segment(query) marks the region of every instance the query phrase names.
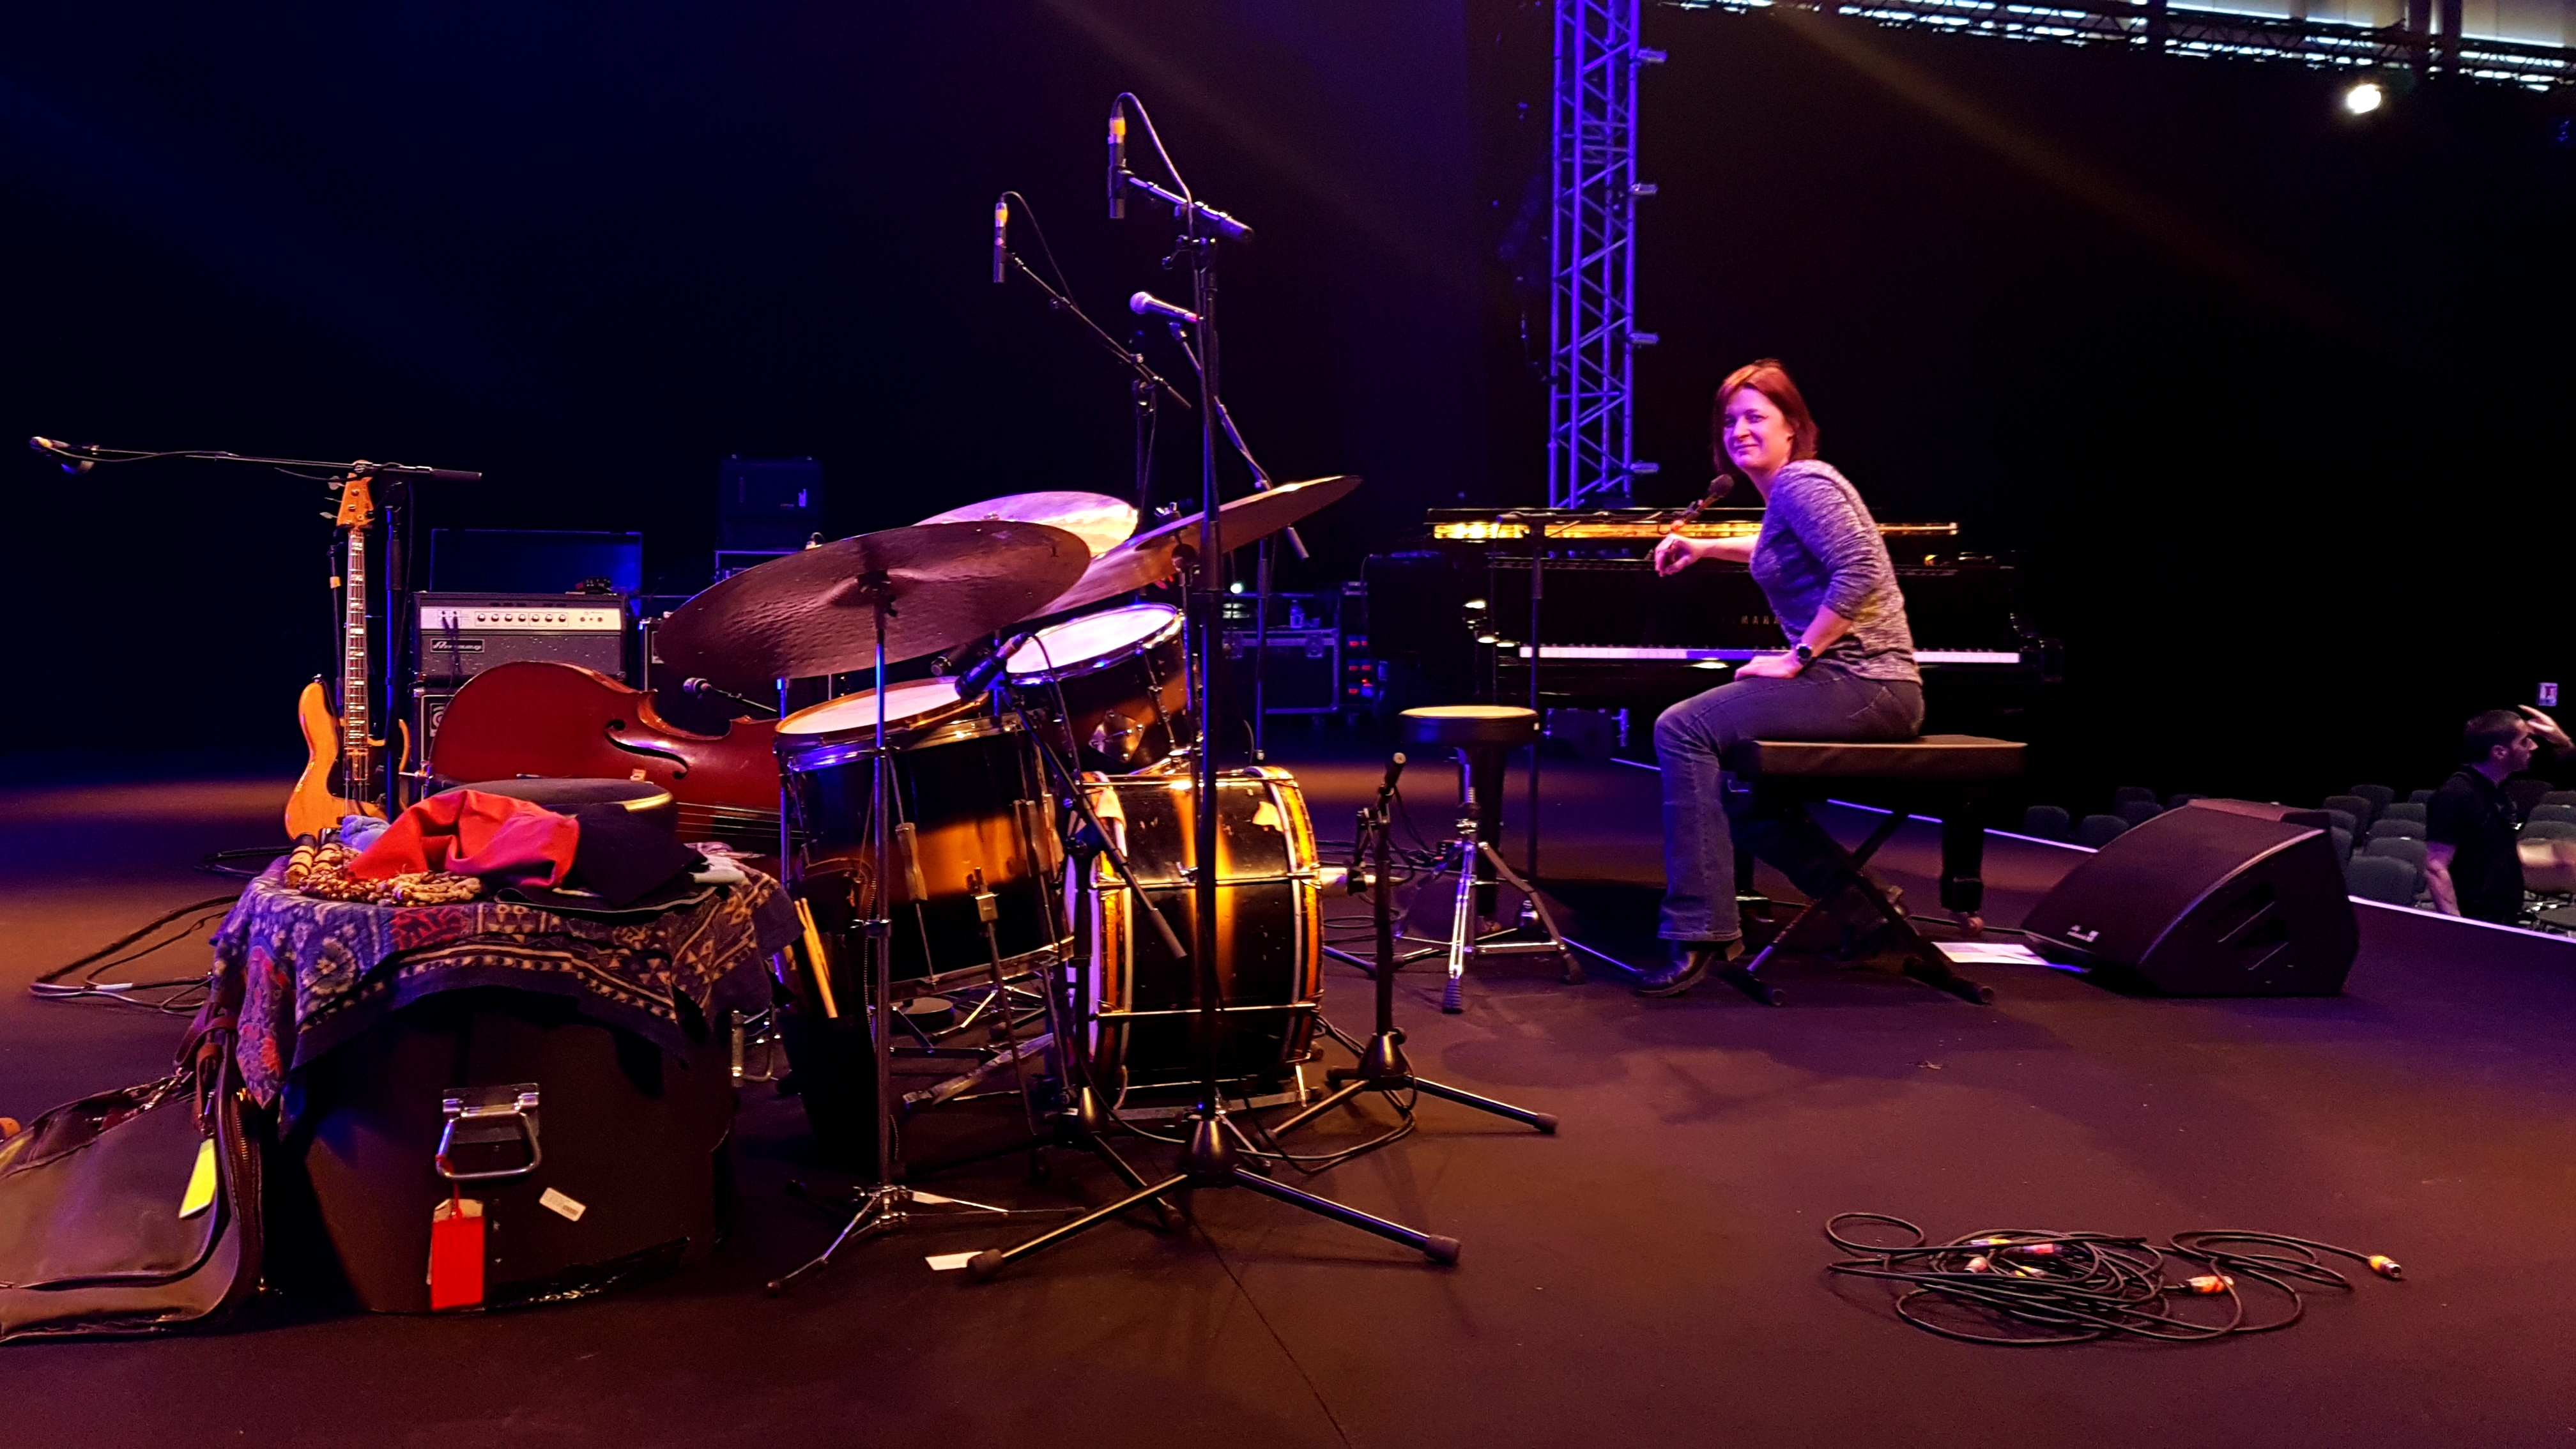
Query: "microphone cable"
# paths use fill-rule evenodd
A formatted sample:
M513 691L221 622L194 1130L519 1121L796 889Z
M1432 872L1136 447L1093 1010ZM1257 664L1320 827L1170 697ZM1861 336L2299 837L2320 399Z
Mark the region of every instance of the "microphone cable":
M2193 1342L2282 1330L2303 1319L2307 1301L2300 1289L2352 1292L2356 1284L2326 1263L2329 1257L2344 1257L2393 1282L2404 1276L2394 1259L2310 1239L2235 1229L2203 1229L2173 1234L2162 1248L2142 1236L2021 1229L1986 1230L1935 1244L1917 1225L1889 1214L1838 1212L1823 1227L1828 1242L1851 1256L1828 1264L1827 1273L1894 1284L1892 1310L1899 1319L1924 1331L1963 1342L2003 1346L2045 1346L2116 1338ZM1846 1235L1845 1226L1871 1225L1900 1231L1911 1241L1867 1242Z

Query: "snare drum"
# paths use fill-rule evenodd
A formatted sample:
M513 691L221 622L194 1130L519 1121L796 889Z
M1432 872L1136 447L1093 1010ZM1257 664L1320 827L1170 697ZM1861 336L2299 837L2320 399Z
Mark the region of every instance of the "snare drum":
M1322 987L1320 896L1314 839L1302 791L1286 770L1262 766L1219 776L1217 968L1221 1011L1217 1063L1219 1081L1266 1085L1284 1078L1292 1064L1308 1059ZM1098 1083L1111 1092L1194 1083L1199 1075L1192 1034L1200 1000L1197 964L1170 958L1150 923L1134 916L1135 901L1104 856L1095 862L1090 961L1095 1016L1091 1054ZM1093 782L1086 787L1103 824L1120 837L1138 881L1186 947L1194 940L1196 893L1186 872L1195 857L1194 782L1188 775L1145 775Z
M886 690L887 775L895 803L893 822L916 827L915 855L927 895L915 902L896 891L891 975L903 980L981 977L991 969L971 883L977 871L997 902L996 935L1007 973L1038 965L1062 944L1051 929L1050 885L1032 865L1023 833L1021 802L1046 799L1034 776L1032 751L1016 720L995 717L980 699L960 699L954 680L941 678L896 685ZM800 842L795 872L797 887L826 931L843 931L873 910L875 868L870 801L877 728L877 695L867 690L808 708L780 721L776 737L786 806ZM905 863L891 839L888 854L899 883Z
M1005 680L1023 707L1051 714L1086 766L1113 774L1132 773L1160 762L1196 742L1197 730L1191 709L1181 611L1165 604L1138 604L1072 619L1040 630L1007 659Z

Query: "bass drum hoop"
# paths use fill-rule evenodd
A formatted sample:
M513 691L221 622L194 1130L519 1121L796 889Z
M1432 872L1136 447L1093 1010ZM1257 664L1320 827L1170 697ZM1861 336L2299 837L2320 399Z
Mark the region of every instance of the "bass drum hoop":
M1129 610L1169 611L1165 622L1147 634L1118 647L1041 670L1022 673L1006 670L1004 678L1019 687L1054 685L1090 676L1133 660L1160 648L1182 633L1186 617L1171 605L1147 603L1080 617L1050 628L1061 628Z

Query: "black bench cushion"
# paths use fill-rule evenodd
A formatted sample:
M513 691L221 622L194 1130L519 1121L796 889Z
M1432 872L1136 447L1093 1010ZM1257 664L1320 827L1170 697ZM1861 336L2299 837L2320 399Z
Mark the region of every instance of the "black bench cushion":
M1457 705L1414 708L1402 712L1402 738L1406 744L1459 747L1527 745L1539 735L1539 718L1534 711L1521 707L1481 705Z
M1742 779L1808 779L1823 780L1988 782L2016 779L2024 772L2024 743L1963 735L1925 735L1912 740L1880 743L1751 740L1740 742L1726 753L1724 767Z

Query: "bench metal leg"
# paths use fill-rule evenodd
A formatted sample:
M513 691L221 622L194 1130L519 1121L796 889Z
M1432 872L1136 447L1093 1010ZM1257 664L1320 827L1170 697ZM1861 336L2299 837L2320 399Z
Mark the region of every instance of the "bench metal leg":
M1828 835L1824 839L1845 879L1810 899L1754 958L1742 966L1722 968L1728 979L1756 1000L1775 1007L1784 1003L1780 992L1759 976L1762 969L1800 925L1841 889L1855 889L1899 934L1907 945L1906 975L1978 1005L1993 1002L1992 990L1959 974L1948 960L1867 876L1864 869L1873 856L1912 815L1907 809L1892 810L1855 851L1846 851ZM1944 904L1950 906L1949 874L1945 861ZM1948 842L1948 824L1945 820L1945 847ZM1968 879L1981 889L1972 874Z

